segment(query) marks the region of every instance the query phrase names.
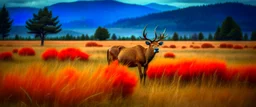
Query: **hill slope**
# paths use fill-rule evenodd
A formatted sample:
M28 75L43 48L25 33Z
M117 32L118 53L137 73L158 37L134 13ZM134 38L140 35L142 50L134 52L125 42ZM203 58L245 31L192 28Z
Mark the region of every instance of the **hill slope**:
M256 10L256 6L246 5L238 3L225 3L221 4L218 4L203 6L190 7L176 10L157 13L152 14L137 18L127 19L120 20L115 23L111 25L108 26L111 27L130 28L134 28L138 27L141 28L147 24L151 27L156 26L154 25L159 25L159 27L165 27L172 30L185 30L190 31L194 30L205 31L209 30L211 31L216 30L217 26L221 25L223 20L228 16L232 16L235 21L241 26L242 30L247 30L251 31L256 29L256 20L255 22L256 16L255 12Z
M151 3L144 6L161 11L169 11L178 9L178 7L166 5L163 5L155 3Z

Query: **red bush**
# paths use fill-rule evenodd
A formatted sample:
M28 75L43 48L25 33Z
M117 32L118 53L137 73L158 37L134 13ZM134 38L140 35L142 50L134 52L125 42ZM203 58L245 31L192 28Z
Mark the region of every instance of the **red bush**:
M225 77L224 78L225 80L229 80L238 79L241 81L248 81L250 83L254 83L255 85L256 81L256 65L244 65L242 66L231 66L226 73Z
M13 59L12 55L13 56L11 52L2 52L4 53L0 53L0 60L12 60Z
M226 63L222 61L214 60L209 61L197 60L180 60L182 61L174 62L169 61L164 63L163 62L165 61L161 61L157 62L160 64L155 63L151 63L149 66L147 73L149 79L159 78L158 79L163 77L166 78L172 78L176 73L178 76L182 76L180 77L185 80L189 80L193 78L202 77L202 74L203 76L208 78L209 77L215 75L219 78L222 78L226 71Z
M171 45L168 47L172 48L176 48L176 45Z
M44 52L43 52L42 56L41 56L43 60L45 60L56 59L58 55L58 51L56 49L52 48L51 48L49 49L48 49Z
M70 60L68 59L73 60L77 59L82 60L88 60L89 59L89 55L86 53L82 52L78 49L72 48L68 48L61 50L58 55L59 56L57 56L59 60L63 61L66 60Z
M212 44L208 43L203 43L201 46L201 48L214 48L214 46Z
M245 45L244 48L248 48L248 45Z
M256 46L254 46L253 49L256 49Z
M170 52L166 53L164 55L165 58L175 58L175 54Z
M102 47L104 46L95 42L87 42L85 46L88 47Z
M163 48L169 48L169 46L165 45L163 46L161 47Z
M193 48L193 45L190 45L190 48Z
M21 48L18 52L19 55L22 56L34 56L35 54L35 52L33 48Z
M227 48L227 44L225 43L221 43L219 47L220 48Z
M201 47L199 46L193 46L193 49L199 49Z
M13 49L12 52L14 53L18 53L18 49Z
M127 67L118 65L119 64L115 62L107 67L95 72L91 76L87 75L91 73L87 72L79 72L72 68L68 68L64 69L59 72L51 72L45 71L39 66L35 66L31 67L28 71L23 74L16 72L7 73L4 75L0 85L0 101L7 101L23 102L27 104L33 103L34 104L56 104L60 106L77 106L81 103L85 101L101 101L107 98L111 95L111 98L119 98L119 96L127 97L132 94L137 84L137 76L129 72ZM30 98L32 101L31 103Z
M233 44L227 44L227 48L233 48Z
M232 48L237 49L243 49L243 46L241 45L236 45Z
M183 49L184 49L187 47L185 46L180 47Z

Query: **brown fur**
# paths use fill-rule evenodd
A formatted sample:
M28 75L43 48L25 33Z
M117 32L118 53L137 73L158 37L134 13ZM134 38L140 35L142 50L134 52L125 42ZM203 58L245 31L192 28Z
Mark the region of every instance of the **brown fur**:
M120 53L120 51L126 47L119 45L117 46L113 46L109 49L107 51L107 58L108 64L109 64L115 60L119 59L117 58L119 53Z

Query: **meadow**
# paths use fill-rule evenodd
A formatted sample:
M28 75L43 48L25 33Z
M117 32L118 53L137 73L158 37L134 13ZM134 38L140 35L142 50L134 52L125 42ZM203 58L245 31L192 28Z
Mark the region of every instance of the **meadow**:
M39 41L0 41L0 52L11 52L15 49L19 49L25 47L32 47L35 51L35 56L21 56L16 53L13 53L13 60L0 60L0 79L10 76L10 81L5 85L9 87L16 82L11 79L22 80L27 88L25 89L19 87L15 87L17 92L21 90L25 94L26 98L19 98L13 101L6 100L6 98L0 98L1 102L0 106L17 106L21 107L28 106L61 106L61 104L68 106L111 106L128 107L132 106L137 107L156 107L154 106L167 107L171 106L174 107L254 107L256 99L256 88L254 82L250 83L244 79L242 80L236 79L226 82L219 82L213 75L210 79L204 78L200 78L183 81L180 76L175 75L171 78L163 78L164 73L160 75L162 77L155 79L148 79L145 85L140 84L137 68L126 68L125 66L113 65L107 67L106 50L113 45L123 45L127 47L131 47L139 44L146 47L144 41L94 41L103 46L97 47L85 47L85 44L89 41L45 41L45 46L41 47ZM183 41L179 42L169 41L165 41L163 47L150 64L151 68L167 64L176 64L186 59L194 59L199 60L200 63L204 63L215 61L225 63L225 67L229 69L239 67L241 68L246 66L255 67L256 65L256 49L254 49L256 42L250 42L246 41L238 42L230 41L226 42L196 41ZM89 60L66 60L62 61L58 60L50 60L44 61L41 56L46 49L53 48L60 52L63 49L72 47L79 49L89 55ZM61 87L65 89L58 89L60 90L64 90L65 94L53 91L59 99L54 99L46 98L47 100L36 99L41 96L33 93L33 87L32 88L25 82L36 81L31 83L36 84L38 78L28 77L32 75L37 75L36 71L41 71L46 74L40 74L46 81L45 91L50 90L49 87L56 89ZM59 86L57 87L47 86L47 82L51 82L53 81L61 85L62 83L59 78L72 75L67 81L68 84L72 84L77 87L67 86ZM224 43L242 46L244 49L223 48L219 48L220 43ZM108 82L109 76L114 75L116 70L123 72L121 76L117 76L113 81ZM200 48L203 43L211 43L215 48ZM176 57L167 58L163 57L169 52L173 53ZM128 87L120 86L118 81L122 81L122 83L127 83ZM157 71L162 72L162 68L148 72L153 73ZM24 75L24 77L16 77L11 74L13 73L18 75L15 76ZM69 92L72 88L77 89L76 92ZM117 97L113 98L117 93L122 93ZM194 48L198 45L199 49L191 48L191 44ZM169 48L170 45L175 45L175 48ZM113 90L110 86L116 87L117 90ZM50 100L54 100L53 104L49 104ZM101 77L102 73L101 70L106 77ZM75 79L76 76L84 79ZM250 72L256 70L253 67ZM31 79L27 81L25 77L30 78ZM252 73L256 78L256 73ZM53 75L53 80L49 79ZM126 88L128 90L122 90L122 88ZM0 97L4 92L0 92ZM86 92L91 92L88 96ZM215 63L213 67L218 66ZM84 96L80 98L79 94ZM83 85L85 84L90 84L87 86ZM42 101L41 103L34 101ZM43 87L34 88L39 89Z

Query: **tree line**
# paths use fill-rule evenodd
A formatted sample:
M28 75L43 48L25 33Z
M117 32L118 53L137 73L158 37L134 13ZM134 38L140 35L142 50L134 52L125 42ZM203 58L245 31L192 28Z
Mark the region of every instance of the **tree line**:
M52 11L51 11L47 9L49 8L45 7L41 9L40 9L37 14L33 14L33 18L27 20L26 23L26 27L28 31L27 33L29 34L33 34L33 38L29 37L31 36L25 37L20 36L16 34L14 40L41 40L41 46L45 45L44 44L44 40L139 40L141 39L133 35L129 37L122 37L118 36L118 37L114 34L113 33L110 37L110 34L106 28L102 27L98 27L95 32L94 35L89 36L89 35L73 36L69 34L65 35L66 36L54 37L47 37L47 35L51 34L55 34L59 33L62 29L60 24L59 23L58 16L54 17L53 16ZM223 22L222 25L217 28L215 33L213 34L215 35L209 34L207 39L206 37L205 37L202 32L201 32L197 34L196 33L190 36L183 35L183 36L178 34L177 32L174 33L172 37L167 38L164 40L175 40L173 41L182 40L218 40L216 41L223 40L256 40L256 31L253 31L250 38L249 37L247 33L243 35L242 31L240 27L232 18L233 17L228 16ZM9 13L4 4L2 8L0 11L0 33L2 40L5 40L9 35L13 21L14 20L10 19Z

